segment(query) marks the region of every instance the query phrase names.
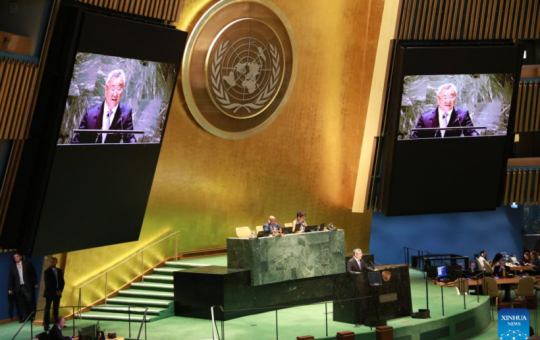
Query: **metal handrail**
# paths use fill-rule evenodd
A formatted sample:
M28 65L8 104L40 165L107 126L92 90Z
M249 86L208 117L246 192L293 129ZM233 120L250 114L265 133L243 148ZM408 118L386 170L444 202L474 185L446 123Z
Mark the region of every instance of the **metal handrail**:
M137 256L141 254L141 278L144 274L144 251L174 236L175 236L175 245L174 256L175 260L178 260L178 236L179 232L175 232L163 238L162 238L143 248L134 253L122 261L116 264L112 267L80 285L78 288L79 292L78 307L78 314L81 318L82 302L82 289L87 285L97 279L105 276L104 298L106 303L108 292L107 288L108 284L108 274L116 268Z
M111 271L119 266L124 263L143 252L149 248L169 238L178 234L180 232L176 232L163 238L141 249L127 258L112 267L106 271L102 273L97 275L93 278L80 285L79 288L83 288L86 285L98 278L102 276ZM179 258L178 257L177 246L177 242L176 240L175 259Z

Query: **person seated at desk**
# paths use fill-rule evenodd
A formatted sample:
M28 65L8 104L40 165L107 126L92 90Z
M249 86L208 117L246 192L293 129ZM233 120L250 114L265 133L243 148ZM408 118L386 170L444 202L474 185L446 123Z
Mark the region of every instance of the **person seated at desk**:
M348 261L347 266L347 272L350 274L360 274L361 272L370 271L374 271L374 269L368 266L362 258L363 254L361 249L359 248L353 250L353 254L354 256Z
M295 233L302 233L307 225L306 220L305 222L306 213L302 211L298 211L297 213L297 217L292 223L294 229L293 229Z
M281 227L280 226L276 221L275 217L271 215L268 220L267 223L264 224L263 227L264 232L270 233L271 235L276 236L280 235L281 231Z
M496 266L499 262L502 257L502 254L500 253L496 253L492 261L491 262L492 266Z
M71 340L79 338L77 337L67 337L63 336L62 331L62 329L65 325L65 319L63 316L59 316L56 321L56 323L49 331L47 339L50 340Z
M531 264L531 257L529 252L525 252L523 255L523 260L518 262L522 266L532 265Z
M479 258L478 256L477 259L480 270L485 270L485 263L487 263L491 266L491 262L487 260L487 253L485 250L481 250Z
M513 276L510 271L510 269L506 264L506 263L505 259L501 257L501 258L498 263L493 269L493 276L501 278L505 278L511 276ZM505 293L503 301L509 301L510 299L510 285L508 284L503 284Z

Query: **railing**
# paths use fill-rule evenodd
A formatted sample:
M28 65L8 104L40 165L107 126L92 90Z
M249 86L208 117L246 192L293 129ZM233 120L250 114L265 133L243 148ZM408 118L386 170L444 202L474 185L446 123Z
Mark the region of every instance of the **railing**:
M428 255L432 254L432 253L426 250L422 250L414 248L408 247L404 247L405 256L405 260L407 264L409 267L411 266L410 259L411 254L410 253L411 251L415 251L417 252L416 256L421 256Z
M33 320L37 312L41 312L46 309L41 309L31 313L24 321L10 340L15 340L23 328L28 324L30 325L30 340L35 339L34 335L33 322L27 322ZM139 340L141 335L143 326L144 326L144 339L147 340L147 330L146 325L147 321L146 319L148 308L144 306L133 305L128 307L128 313L130 314L131 307L140 308L144 308L144 311L138 333L137 338L132 340ZM81 308L78 306L59 306L59 310L66 309L71 309L73 317L72 320L72 337L75 337L77 335L76 330L77 329L76 322L75 312L76 308ZM131 318L128 319L129 335L129 339L131 339ZM89 308L92 306L86 306Z
M101 302L106 303L109 296L133 281L139 279L143 280L145 273L152 269L157 265L169 258L178 259L178 231L143 248L109 269L102 273L85 282L78 287L79 292L77 313L79 317L83 311L85 311L92 306ZM86 293L85 297L88 303L83 303L83 292ZM169 249L174 245L174 253ZM84 305L88 307L81 307Z

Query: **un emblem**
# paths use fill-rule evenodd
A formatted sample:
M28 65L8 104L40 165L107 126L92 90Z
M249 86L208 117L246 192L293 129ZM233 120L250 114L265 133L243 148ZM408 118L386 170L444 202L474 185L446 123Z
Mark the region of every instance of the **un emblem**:
M191 113L203 128L220 137L232 139L246 138L261 131L272 123L281 111L289 98L296 75L295 45L290 28L283 13L271 2L264 0L226 0L218 3L208 10L198 22L188 42L182 68L182 80L185 98Z

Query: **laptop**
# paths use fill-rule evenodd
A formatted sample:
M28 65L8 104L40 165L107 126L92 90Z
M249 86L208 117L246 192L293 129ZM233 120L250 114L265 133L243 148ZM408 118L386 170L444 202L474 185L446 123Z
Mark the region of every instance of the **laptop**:
M266 237L267 237L271 234L269 232L263 231L259 231L257 235L257 238Z
M295 226L294 232L298 232L301 231L302 225L301 223L297 223Z
M293 227L282 227L281 230L282 228L282 233L285 234L291 234L293 231Z

